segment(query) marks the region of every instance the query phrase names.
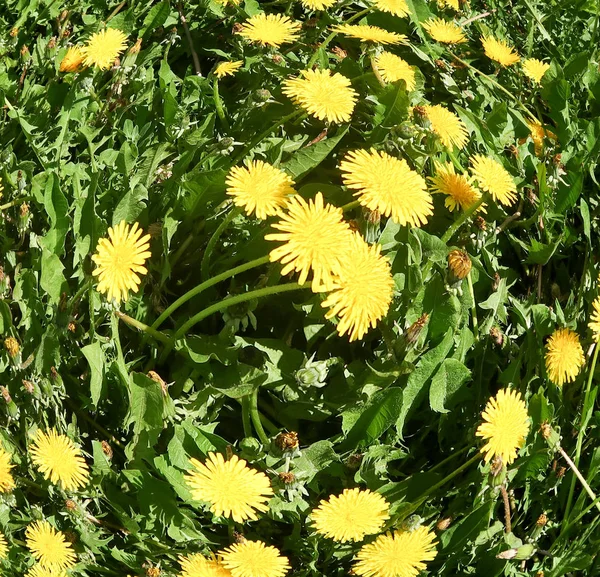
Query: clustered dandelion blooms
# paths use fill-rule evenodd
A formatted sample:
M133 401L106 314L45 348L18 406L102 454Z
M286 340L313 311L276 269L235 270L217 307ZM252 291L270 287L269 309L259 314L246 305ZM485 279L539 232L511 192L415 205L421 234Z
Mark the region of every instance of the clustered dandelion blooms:
M596 343L600 343L600 297L596 297L592 304L593 310L590 316L590 321L588 324L589 329L593 332L593 338ZM1 476L0 478L0 487L1 485Z
M28 526L26 530L26 545L31 550L32 555L43 569L60 571L64 571L74 566L76 562L76 556L72 548L71 543L67 542L63 533L56 530L48 521L35 521Z
M114 299L117 303L128 299L129 291L137 292L141 282L140 275L148 273L145 266L146 259L150 256L149 247L150 236L146 234L142 236L143 232L137 222L131 226L122 220L117 226L108 228L108 238L100 239L92 259L97 266L93 273L99 280L97 291L106 294L109 299Z
M456 25L455 23L444 20L440 18L433 18L423 23L423 27L433 39L439 42L447 44L460 44L468 41L463 30L463 29Z
M53 483L61 485L64 490L75 490L86 485L89 479L88 468L80 449L76 446L70 438L65 435L59 434L53 429L48 432L38 431L30 449L32 462L43 475Z
M82 50L84 57L83 64L87 66L95 66L102 70L106 70L112 66L118 56L125 50L127 37L122 31L108 27L107 29L92 35Z
M482 414L483 423L477 429L476 436L482 437L487 443L481 448L481 452L485 454L484 459L487 463L493 458L500 458L504 464L510 464L516 459L518 450L523 446L529 430L529 421L527 408L519 392L508 389L502 389L497 393L496 397L489 400Z
M85 54L81 46L72 46L68 48L68 49L60 64L59 71L62 72L76 72L82 67Z
M179 562L182 568L181 577L232 577L230 571L224 567L220 560L216 558L209 559L201 554L193 554L186 557L180 557Z
M491 194L493 199L503 205L513 205L517 198L516 191L516 186L512 177L501 164L494 159L478 154L471 158L471 172L473 179L477 182L480 189Z
M436 171L435 176L428 178L433 186L432 193L441 193L446 195L445 202L445 206L451 211L462 209L467 209L481 199L481 194L464 175L456 173L453 164L449 162L441 163L436 163Z
M491 59L506 67L516 64L520 59L520 57L516 51L504 40L499 40L489 36L482 38L482 43L486 56Z
M403 17L409 15L409 9L406 0L374 0L374 3L377 9L383 12L386 12L396 16Z
M367 489L353 488L355 489L345 489L339 496L333 495L326 500L322 500L317 507L311 514L316 532L339 542L360 541L367 535L378 533L388 518L389 504L382 496Z
M344 183L349 188L355 190L360 203L373 211L377 210L384 216L391 216L394 221L402 225L410 224L418 227L427 222L427 217L433 213L433 206L431 196L427 191L425 178L410 168L405 160L393 157L384 152L373 149L369 151L359 150L349 152L340 164Z
M444 146L451 148L454 146L462 148L466 145L468 137L468 133L464 124L458 116L441 105L425 105L424 108L426 115L431 124L431 128L439 137Z
M364 42L371 42L384 45L389 44L407 44L408 40L407 36L370 25L361 25L343 24L333 28L333 32L341 33L347 36L358 39Z
M435 534L424 527L420 527L412 531L398 530L381 535L373 542L363 546L357 554L353 570L355 574L361 577L415 577L426 568L426 562L433 560L436 556L435 541Z
M406 83L406 89L410 91L414 90L416 86L414 69L404 60L397 55L384 51L379 54L375 60L375 64L381 76L385 82L395 82L403 79Z
M547 341L545 361L547 373L551 381L558 386L574 381L585 363L585 359L582 347L577 333L567 328L562 328L554 331Z
M545 74L550 68L550 64L545 63L537 59L531 58L525 59L522 63L522 67L524 74L534 81L535 83L539 84Z
M281 555L279 551L276 547L267 545L261 541L253 541L247 540L242 543L237 543L219 552L224 567L228 569L233 577L283 577L290 568L288 558Z
M303 70L300 77L291 78L283 82L283 92L306 111L320 120L325 120L331 122L349 122L357 99L357 94L352 87L349 79L338 73L332 73L329 69Z
M206 461L202 463L195 459L190 459L191 469L185 477L187 483L191 490L194 499L210 503L210 511L216 515L230 517L236 522L241 522L257 519L256 511L264 512L268 510L267 502L273 494L269 479L265 474L247 466L247 462L234 455L226 461L221 453L209 453Z
M0 446L0 493L6 493L12 491L15 487L15 483L11 471L13 467L11 463L11 455Z
M243 64L243 61L226 61L218 64L215 69L214 73L219 79L229 75L233 75L240 69Z
M286 172L260 160L254 160L249 163L248 167L235 166L231 168L226 180L227 188L227 194L233 196L233 202L238 206L243 207L248 215L255 213L260 220L276 214L281 207L285 206L288 197L295 193L293 180Z
M291 20L289 17L279 14L270 14L260 13L251 17L243 23L238 34L252 42L267 46L279 47L283 44L292 42L299 37L300 24Z
M346 254L346 249L350 236L350 227L343 219L342 210L324 202L321 192L308 202L298 195L292 196L285 210L280 212L280 221L272 226L280 232L266 235L265 240L284 242L284 244L270 251L270 262L280 261L283 265L282 274L286 275L294 271L299 273L299 283L304 284L312 271L312 291L317 292L331 289L340 266L340 262Z

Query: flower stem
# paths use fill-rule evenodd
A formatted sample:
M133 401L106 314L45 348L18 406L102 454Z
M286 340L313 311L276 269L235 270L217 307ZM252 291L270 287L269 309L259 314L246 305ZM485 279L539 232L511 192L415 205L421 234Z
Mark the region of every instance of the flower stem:
M270 443L269 439L266 434L262 425L258 409L258 397L259 387L256 387L253 392L251 396L249 405L250 415L253 424L257 434L262 444L268 447Z
M212 253L218 241L231 222L240 214L240 208L233 208L219 225L211 237L204 252L201 264L201 280L205 281L208 277Z
M596 342L594 348L594 352L588 376L584 398L580 424L576 444L576 450L574 462L575 466L579 466L583 441L586 429L590 419L593 407L588 407L590 397L591 387L600 348ZM563 523L567 521L570 513L574 494L575 482L575 476L571 479Z
M215 77L213 81L213 98L216 111L219 118L225 130L229 130L229 123L226 117L221 99L219 93L218 79Z
M167 345L170 341L169 337L163 333L150 327L142 322L135 319L119 311L115 311L115 315L124 322L129 325L151 336L155 339Z
M250 413L250 400L248 395L241 398L242 406L242 420L244 433L244 437L247 438L252 437L252 431Z
M474 293L472 278L472 271L470 271L467 277L468 285L472 303L471 312L472 310L472 317L473 331L475 342L479 341L478 325L478 321L476 307L476 303Z
M342 212L346 212L355 208L359 206L360 203L357 199L346 204L341 207L342 211Z
M575 464L570 458L561 446L559 444L558 450L584 488L584 489L592 500L592 501L596 501L597 497ZM596 503L596 507L600 512L600 503ZM566 514L564 518L566 520Z
M12 207L33 199L33 197L29 196L25 196L16 199L0 206L0 212Z
M441 242L447 243L458 230L475 212L483 203L487 196L485 193L478 201L474 203L465 210L462 213L459 217L447 230L441 238Z

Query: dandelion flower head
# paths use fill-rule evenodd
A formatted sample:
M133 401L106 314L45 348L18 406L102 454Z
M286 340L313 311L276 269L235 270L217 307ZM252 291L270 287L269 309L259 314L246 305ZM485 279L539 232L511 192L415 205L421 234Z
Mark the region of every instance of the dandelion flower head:
M415 76L415 70L407 62L398 56L389 52L383 51L376 57L375 62L377 68L381 76L385 82L395 82L403 79L406 83L406 90L411 91L416 87Z
M329 69L303 70L300 77L291 78L283 82L283 92L306 111L320 120L331 122L349 122L357 99L357 94L352 87L349 79L338 73L332 73Z
M75 490L86 485L89 478L88 467L80 450L69 437L58 433L54 430L50 430L47 434L39 429L30 450L32 462L45 478L56 484L60 484L64 490Z
M585 363L585 359L582 347L577 333L567 328L562 328L554 331L547 341L545 361L547 373L551 381L558 386L574 381Z
M458 44L466 42L467 40L463 30L453 22L447 21L440 18L432 18L423 23L423 27L433 39L439 42L447 44Z
M68 49L60 64L59 71L62 72L75 72L79 70L83 63L84 57L84 53L83 49L79 46L72 46L68 48Z
M269 479L264 473L248 467L247 462L234 455L226 461L221 453L209 453L205 464L195 459L190 459L191 469L185 478L194 498L198 500L210 503L210 511L215 515L230 517L236 522L242 523L246 520L257 520L257 511L263 512L268 510L267 502L273 494Z
M182 569L180 577L232 577L230 571L224 567L219 559L209 559L201 554L194 554L184 557L180 557L179 561L181 565Z
M255 213L258 218L263 219L277 214L278 209L284 206L288 197L295 193L293 180L286 172L260 160L255 160L250 162L248 167L235 166L231 168L226 180L227 187L227 194L233 196L233 202L238 206L243 207L248 215Z
M523 60L522 64L523 72L536 83L540 84L542 78L545 74L550 68L550 64L545 63L537 59L531 58Z
M446 7L450 8L455 11L459 11L460 7L459 0L437 0L437 3L440 8L444 8Z
M281 555L277 547L265 545L262 541L252 541L248 540L244 542L235 544L219 552L223 564L231 573L232 577L282 577L286 574L290 567L287 557Z
M471 158L471 172L473 179L477 182L480 189L490 193L494 200L503 205L512 205L516 200L516 186L512 177L501 164L494 159L478 154Z
M308 9L315 10L323 10L332 6L336 4L338 0L301 0L301 4Z
M8 545L6 540L3 534L1 532L0 534L0 559L6 558L8 551Z
M39 564L35 564L37 565L32 566L26 574L26 577L68 577L66 571L57 569L46 568Z
M378 533L388 518L389 504L379 493L374 493L367 489L353 488L355 489L346 489L338 496L332 495L328 500L322 500L318 506L311 514L316 532L327 537L339 542L360 541L367 535Z
M99 280L97 291L106 294L109 299L114 299L118 302L127 300L129 291L137 292L141 282L140 275L148 273L145 266L146 259L150 256L149 247L150 236L146 234L142 236L143 232L135 222L132 227L122 220L117 226L108 229L108 238L100 239L92 259L97 266L93 273Z
M552 140L556 140L556 136L553 132L546 128L538 121L532 121L526 121L527 127L529 128L531 137L533 141L535 154L540 157L543 153L545 148L545 139L547 138ZM522 139L521 144L526 139Z
M486 56L491 59L506 67L516 64L520 59L520 57L516 51L505 41L496 39L490 36L482 37L482 43Z
M116 58L125 50L127 37L122 31L112 28L108 28L91 36L87 43L82 49L84 56L83 64L87 66L95 66L103 70L110 68L113 64Z
M374 3L377 9L383 12L386 12L396 16L403 17L409 15L409 9L406 0L374 0Z
M527 408L519 393L509 389L503 389L498 392L495 398L489 400L482 414L483 423L477 429L476 436L482 437L487 443L481 448L481 452L485 454L484 458L487 463L493 458L497 457L501 458L503 463L510 464L516 459L518 450L523 446L529 430L529 421Z
M66 570L74 566L76 562L76 557L71 545L71 543L67 542L63 533L56 530L48 521L35 521L26 528L26 545L31 550L32 555L43 569L62 571Z
M432 130L438 135L441 141L446 147L451 148L454 146L462 148L467 144L468 134L466 127L458 116L441 105L427 105L423 107L430 122Z
M361 25L343 24L333 28L333 32L338 32L350 37L358 39L364 42L371 42L381 44L408 44L408 39L405 35L387 31L387 30L374 26L368 25Z
M397 530L380 536L373 542L363 546L356 556L356 562L353 568L354 572L361 577L415 577L426 568L426 562L433 560L436 556L435 541L435 535L423 526L411 531Z
M600 342L600 297L598 297L592 302L593 310L590 316L590 321L588 324L589 329L593 332L593 338L596 343ZM0 478L0 487L1 485L1 476Z
M280 232L266 235L265 239L271 241L280 241L285 243L269 252L271 262L280 261L283 265L282 274L286 275L294 271L299 273L299 283L304 285L311 271L313 275L312 290L318 292L332 289L334 276L339 271L340 261L345 258L347 246L351 235L349 226L343 219L342 210L324 202L322 194L318 192L314 199L307 201L298 195L291 197L284 211L280 212L280 221L272 226Z
M12 491L15 487L15 483L11 471L13 466L11 463L11 455L0 446L0 493L4 493Z
M238 34L255 43L277 47L283 44L292 42L299 37L300 24L291 20L289 17L279 14L270 14L260 13L251 17L243 24Z
M448 162L443 164L436 163L436 173L434 177L429 177L429 180L433 186L432 192L446 194L445 205L450 211L469 208L472 205L480 200L481 194L469 181L464 175L456 173L452 163Z
M373 211L377 210L384 216L391 216L394 221L402 225L410 224L418 227L427 222L427 217L433 213L431 195L427 192L425 179L409 167L405 160L392 157L384 151L370 150L359 150L349 152L340 164L344 183L347 187L355 190L361 204Z
M233 75L240 69L243 64L243 61L237 61L229 62L231 61L226 61L218 64L215 69L214 73L219 79L229 75Z

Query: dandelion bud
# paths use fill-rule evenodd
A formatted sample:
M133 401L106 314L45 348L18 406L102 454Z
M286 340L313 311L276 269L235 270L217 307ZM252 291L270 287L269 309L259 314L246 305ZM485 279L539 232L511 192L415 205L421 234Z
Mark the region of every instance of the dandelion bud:
M30 58L30 52L27 46L23 45L21 48L20 53L21 61L24 63L28 62Z
M151 238L159 238L162 236L162 232L163 228L162 223L158 222L157 222L150 224L148 228L148 234L149 234Z
M129 53L131 54L135 54L139 53L141 49L142 39L140 38L138 38L134 45L130 48Z
M10 31L10 36L14 38L18 35L19 31L19 28L15 27L13 27Z
M492 340L494 344L498 346L502 346L504 340L504 336L501 331L498 327L492 326L489 333Z
M411 347L417 342L420 335L423 329L429 318L429 314L425 313L418 319L405 331L404 337L407 347Z
M22 203L19 208L19 214L17 222L17 228L22 235L29 227L32 218L30 212L28 203Z
M9 404L13 401L11 397L7 387L1 386L0 387L0 394L6 403Z
M60 14L58 18L58 22L61 23L65 21L69 15L69 11L67 10L63 10Z
M161 378L159 374L154 371L149 371L146 375L150 378L155 382L159 383L161 387L163 395L163 396L167 396L168 392L168 386L166 382Z
M23 173L20 169L17 173L17 188L19 193L23 192L27 185L27 183Z
M0 267L0 298L4 297L10 290L10 276L4 273L3 267Z
M472 267L471 261L467 252L462 250L452 250L448 256L448 264L451 274L458 280L462 280L468 276Z
M4 344L5 349L10 357L14 359L19 355L20 351L20 346L17 340L13 337L9 337L5 339Z
M452 521L452 517L448 517L442 519L438 521L436 525L436 529L439 531L445 531L450 525Z
M277 64L281 64L284 60L283 56L279 54L273 54L271 58L274 63Z
M101 444L102 451L105 456L110 460L113 456L113 452L112 448L108 442L106 441L102 441Z
M417 132L414 125L410 121L406 121L396 126L393 130L393 133L400 138L404 140L411 139Z
M73 511L77 508L77 504L71 499L67 499L65 503L65 506L68 511Z
M269 101L272 97L272 95L270 91L266 89L262 88L254 91L253 96L253 100L258 103L263 103Z
M495 487L499 487L505 483L507 470L504 462L501 457L495 456L491 462L489 479L488 479L490 486Z
M344 60L348 55L347 52L340 47L338 46L337 46L332 49L332 51L336 58L340 61Z
M35 391L35 387L33 383L33 382L24 379L22 380L23 388L28 394L33 394Z
M362 462L363 454L357 453L351 455L347 458L345 463L348 468L352 471L358 470Z
M287 485L291 484L295 482L296 478L294 474L290 472L279 472L278 476L280 480L283 484Z
M480 231L485 232L486 228L487 228L487 224L484 218L480 216L477 216L476 220L475 218L475 224Z
M218 145L220 149L220 150L227 151L232 147L235 142L233 138L229 137L226 137L219 140Z
M160 568L158 567L149 567L146 569L146 573L147 577L159 577L161 573Z
M543 422L540 428L541 433L543 437L546 441L550 449L555 450L559 446L560 440L560 436L551 426L548 422Z
M78 541L78 537L77 536L74 532L70 531L63 531L64 535L67 542L74 544Z
M57 41L56 37L52 37L49 41L47 45L47 49L49 50L53 50L56 46Z
M538 518L536 522L536 525L539 527L544 527L548 522L548 518L546 514L544 513L542 513Z
M299 446L299 440L297 432L289 431L291 432L283 432L278 434L275 439L275 445L283 451L295 451Z

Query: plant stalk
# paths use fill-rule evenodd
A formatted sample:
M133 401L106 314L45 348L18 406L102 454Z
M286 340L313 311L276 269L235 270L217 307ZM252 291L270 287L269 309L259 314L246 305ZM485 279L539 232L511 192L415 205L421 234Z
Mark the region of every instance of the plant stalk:
M257 434L262 444L267 447L269 446L270 442L265 432L260 419L260 415L258 409L258 399L259 387L256 387L253 392L251 396L249 404L250 416L251 419Z

